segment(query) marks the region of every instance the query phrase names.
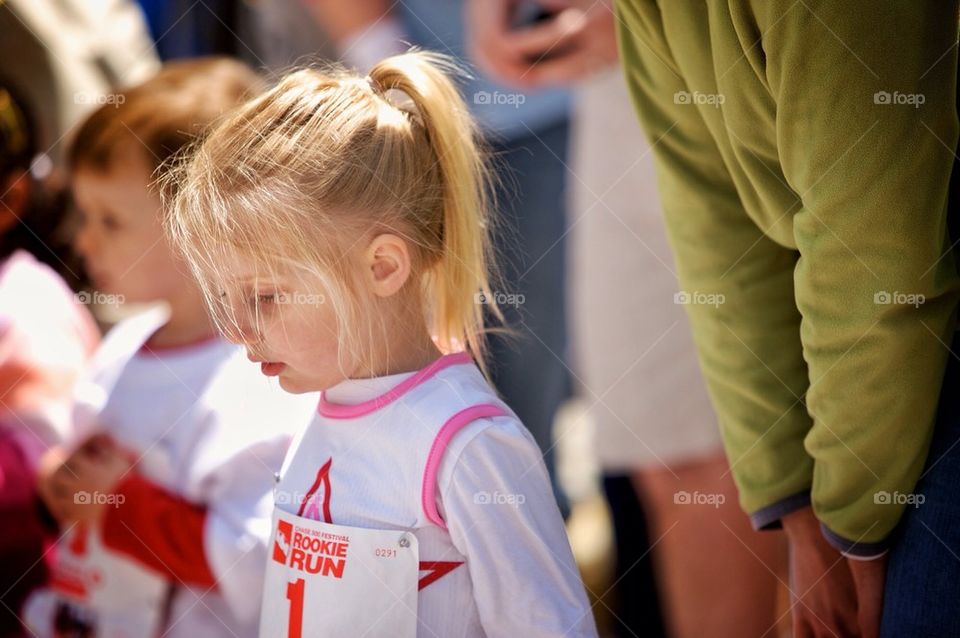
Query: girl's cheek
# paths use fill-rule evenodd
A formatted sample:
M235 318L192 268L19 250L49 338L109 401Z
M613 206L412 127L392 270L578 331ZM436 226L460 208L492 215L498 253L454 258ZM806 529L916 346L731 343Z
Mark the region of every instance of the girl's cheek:
M282 352L286 352L290 349L288 341L290 336L288 332L284 330L282 326L275 325L274 322L269 322L265 327L261 318L261 336L270 351Z

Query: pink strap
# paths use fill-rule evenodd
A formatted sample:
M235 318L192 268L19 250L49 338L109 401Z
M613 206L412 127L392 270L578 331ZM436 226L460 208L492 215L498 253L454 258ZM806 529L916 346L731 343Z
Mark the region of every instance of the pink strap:
M426 367L420 370L382 395L356 405L346 405L329 402L322 392L317 409L322 416L341 419L354 418L366 415L394 401L407 392L445 368L453 365L473 362L472 356L466 352L460 352L442 356Z
M437 488L437 475L444 452L452 438L467 425L479 419L507 415L506 411L500 406L493 404L480 404L463 409L454 415L443 424L432 445L427 459L422 488L422 506L428 520L444 529L448 528L437 510L436 502Z

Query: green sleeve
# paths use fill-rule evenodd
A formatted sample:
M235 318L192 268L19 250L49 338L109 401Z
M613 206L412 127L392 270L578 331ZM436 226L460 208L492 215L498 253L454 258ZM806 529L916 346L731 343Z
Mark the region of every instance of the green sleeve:
M626 0L618 4L620 47L632 95L655 154L667 226L677 258L681 288L691 294L688 308L703 369L716 409L742 503L759 527L774 523L783 513L811 501L833 545L852 554L875 555L896 524L926 460L957 303L957 275L947 230L947 195L956 146L957 3L862 2L853 10L848 3L739 2L715 5ZM676 96L696 92L726 98L718 107L691 104Z
M700 362L717 415L743 509L752 514L801 497L810 489L814 464L802 445L811 423L802 399L808 380L800 346L800 316L794 300L793 273L798 253L769 239L747 214L726 165L729 158L714 140L716 121L708 121L699 109L674 97L691 91L665 37L656 3L631 1L617 3L621 56L631 94L654 153L667 230L676 257L680 288L695 302L687 305ZM691 50L702 50L707 34L691 33Z
M955 322L957 272L949 248L947 217L949 183L958 137L956 98L957 58L957 2L849 2L817 2L769 19L780 21L765 33L766 73L777 108L776 133L783 175L803 202L794 219L794 236L800 255L795 274L795 295L802 318L800 333L810 381L805 400L814 424L804 443L814 461L812 503L829 539L841 549L857 553L855 545L881 543L895 526L923 468L930 443L944 368Z

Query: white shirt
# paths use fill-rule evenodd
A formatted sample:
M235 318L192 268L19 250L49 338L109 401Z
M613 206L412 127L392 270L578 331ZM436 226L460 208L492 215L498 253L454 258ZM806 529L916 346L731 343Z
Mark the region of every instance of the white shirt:
M292 395L283 391L247 360L242 349L217 337L197 345L157 352L141 350L142 344L165 321L161 313L149 312L118 324L108 335L94 359L94 371L78 391L75 444L83 441L94 431L107 431L120 443L141 455L137 471L153 483L207 509L203 542L206 559L218 585L209 591L172 581L173 596L164 634L167 638L210 636L240 638L256 636L272 504L271 489L294 432L304 427L314 412L318 395ZM105 550L112 559L130 563L122 572L105 560L106 577L124 581L110 584L113 591L152 585L146 575L156 578L156 574L124 556Z
M462 354L445 356L419 372L369 379L347 380L325 392L313 422L295 438L283 466L276 492L276 506L288 512L340 525L389 530L410 530L417 536L421 571L417 611L419 636L450 638L461 636L503 636L529 638L545 636L596 636L594 621L537 444L516 416L499 399L467 355ZM479 418L463 426L444 446L436 444L444 426L456 413L476 405L497 405L506 416ZM427 515L432 503L446 529ZM427 470L431 457L439 463L433 472Z

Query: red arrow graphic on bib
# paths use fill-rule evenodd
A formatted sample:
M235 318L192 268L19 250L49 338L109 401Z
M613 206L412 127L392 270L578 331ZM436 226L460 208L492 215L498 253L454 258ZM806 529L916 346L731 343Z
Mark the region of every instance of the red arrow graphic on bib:
M314 520L321 520L332 525L332 518L330 512L331 487L329 475L332 462L332 456L318 471L315 481L306 494L298 512L298 516L310 518ZM317 504L322 498L322 520L320 516L321 506ZM322 485L323 493L318 492Z

